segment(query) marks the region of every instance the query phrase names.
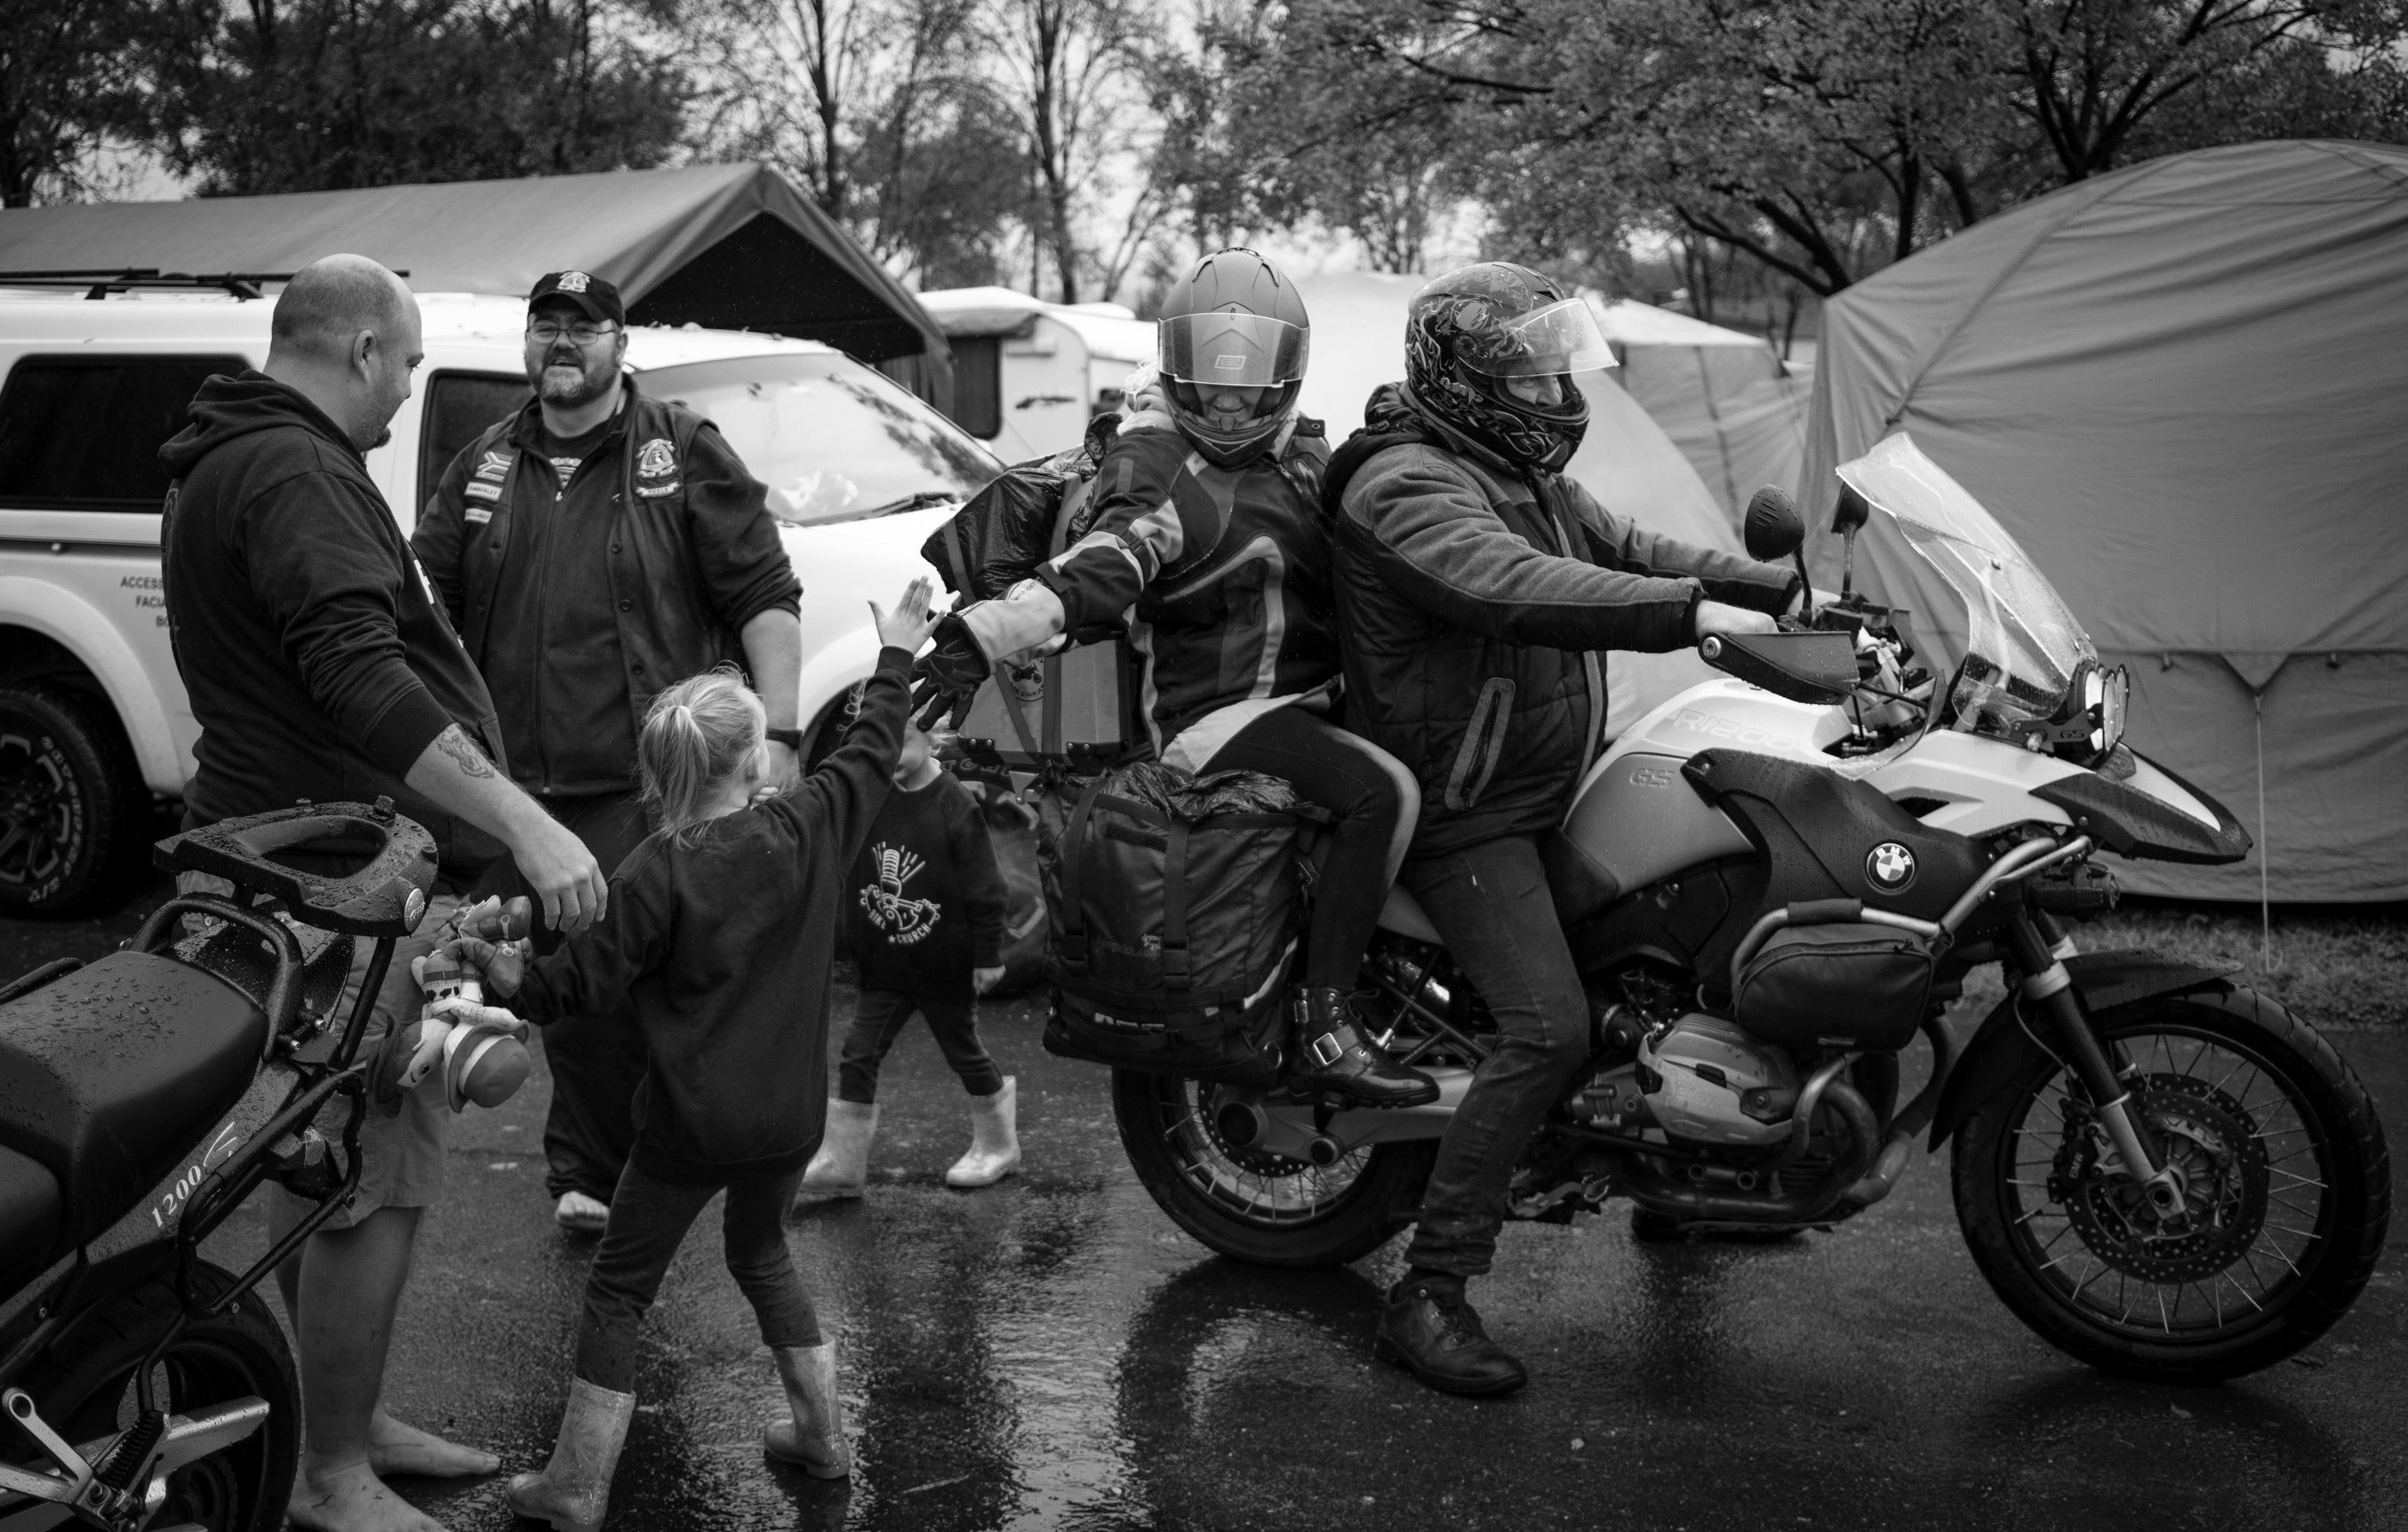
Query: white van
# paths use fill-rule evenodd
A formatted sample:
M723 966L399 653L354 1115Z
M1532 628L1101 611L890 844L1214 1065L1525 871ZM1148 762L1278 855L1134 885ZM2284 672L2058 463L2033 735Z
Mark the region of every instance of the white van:
M63 914L106 900L138 859L194 770L194 723L171 654L160 571L161 444L186 423L185 408L206 377L265 363L272 304L226 293L135 290L88 300L79 292L0 289L0 913ZM877 648L866 598L889 599L912 575L936 573L917 553L922 542L1000 465L985 448L874 370L822 344L744 333L635 326L626 359L650 394L683 402L713 421L769 494L804 594L800 717L825 729L846 691L873 668ZM366 465L407 531L449 459L482 429L524 403L522 300L433 293L421 295L426 359L387 444L367 453Z
M1156 327L1118 304L1054 305L1000 286L934 291L917 294L953 349L953 420L1011 464L1052 454L1078 445L1096 412L1118 408L1122 383L1134 369L1157 355Z

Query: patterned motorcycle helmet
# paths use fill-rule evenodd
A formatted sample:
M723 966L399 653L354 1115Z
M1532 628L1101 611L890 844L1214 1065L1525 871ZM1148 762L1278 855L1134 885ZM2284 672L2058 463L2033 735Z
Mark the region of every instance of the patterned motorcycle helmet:
M1512 463L1559 472L1578 450L1589 420L1589 407L1570 375L1616 365L1589 306L1533 269L1506 262L1469 265L1435 279L1418 292L1409 307L1406 336L1408 385L1421 406ZM1552 405L1523 397L1514 391L1517 380L1554 378L1559 396ZM1526 392L1544 393L1525 382Z
M1296 403L1309 353L1310 320L1298 293L1269 262L1252 251L1229 248L1206 256L1166 294L1158 321L1159 371L1169 410L1182 430L1207 459L1223 466L1236 466L1255 456L1273 442ZM1256 390L1252 406L1240 412L1222 412L1210 407L1232 389Z

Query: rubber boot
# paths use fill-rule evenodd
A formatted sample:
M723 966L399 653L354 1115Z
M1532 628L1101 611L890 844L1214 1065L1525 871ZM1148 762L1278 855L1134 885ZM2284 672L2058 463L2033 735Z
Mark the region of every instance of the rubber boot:
M548 1524L559 1532L595 1532L606 1515L609 1487L635 1407L635 1395L609 1390L581 1379L575 1379L549 1465L540 1472L514 1476L505 1497L509 1510L520 1517Z
M1340 1093L1368 1107L1396 1108L1423 1105L1439 1099L1439 1086L1420 1071L1393 1063L1362 1035L1354 1019L1350 995L1331 985L1304 989L1297 1024L1297 1041L1287 1081L1293 1089Z
M771 1457L797 1465L815 1479L847 1478L852 1464L845 1434L842 1403L838 1389L834 1341L824 1341L814 1346L773 1348L773 1353L783 1383L791 1418L773 1422L764 1432L764 1449Z
M875 1103L865 1105L836 1098L828 1099L822 1142L807 1168L796 1197L797 1204L861 1197L866 1182L868 1153L878 1124L879 1109Z
M971 1098L970 1116L973 1140L968 1152L946 1171L945 1183L953 1188L971 1189L991 1185L1016 1171L1022 1155L1016 1135L1016 1077L1005 1076L999 1092L987 1096Z
M1518 1388L1527 1381L1523 1366L1487 1336L1477 1313L1466 1300L1462 1279L1438 1273L1412 1270L1387 1294L1375 1339L1375 1354L1407 1367L1427 1385L1440 1391L1468 1396L1499 1395Z

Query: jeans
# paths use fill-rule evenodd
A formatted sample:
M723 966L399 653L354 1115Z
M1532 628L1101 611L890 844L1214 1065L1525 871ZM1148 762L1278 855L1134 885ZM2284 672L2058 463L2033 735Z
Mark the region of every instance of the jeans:
M971 1096L992 1096L1002 1089L1002 1074L978 1038L973 1000L924 998L895 991L864 988L860 993L853 1020L841 1047L838 1096L859 1106L875 1103L879 1067L914 1011L924 1016L942 1054Z
M690 1227L722 1186L671 1182L649 1176L632 1163L624 1171L610 1201L609 1219L590 1269L576 1352L576 1376L615 1392L634 1393L640 1324ZM804 1172L799 1168L781 1175L753 1178L727 1184L723 1230L726 1267L755 1312L763 1341L773 1348L811 1346L822 1339L816 1315L784 1243L784 1220Z
M1442 1136L1407 1259L1413 1267L1469 1278L1488 1272L1513 1167L1532 1134L1584 1067L1591 1049L1587 1001L1556 916L1533 837L1514 835L1409 863L1400 876L1494 1016L1499 1036Z
M1314 892L1303 982L1352 990L1394 874L1391 860L1405 793L1415 792L1411 776L1375 747L1296 706L1278 708L1246 724L1211 756L1209 770L1250 769L1286 780L1301 797L1328 810L1337 818Z
M543 1046L554 1087L543 1133L547 1194L554 1199L573 1189L608 1203L612 1196L635 1139L632 1100L647 1067L647 1049L631 1006L624 1004L597 1016L561 1018L543 1029ZM608 878L649 834L648 823L637 794L630 793L591 797L540 799L550 813L580 838ZM481 881L478 893L509 895L528 891L507 856ZM539 908L537 912L537 950L545 955L558 948L560 935L543 925Z

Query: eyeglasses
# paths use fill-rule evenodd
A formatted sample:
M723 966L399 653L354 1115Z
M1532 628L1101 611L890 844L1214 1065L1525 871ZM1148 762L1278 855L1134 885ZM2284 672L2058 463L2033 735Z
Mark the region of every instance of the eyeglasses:
M580 348L591 346L606 335L615 333L618 327L581 323L574 323L565 326L550 321L535 321L527 325L526 336L536 342L549 345L566 337Z

